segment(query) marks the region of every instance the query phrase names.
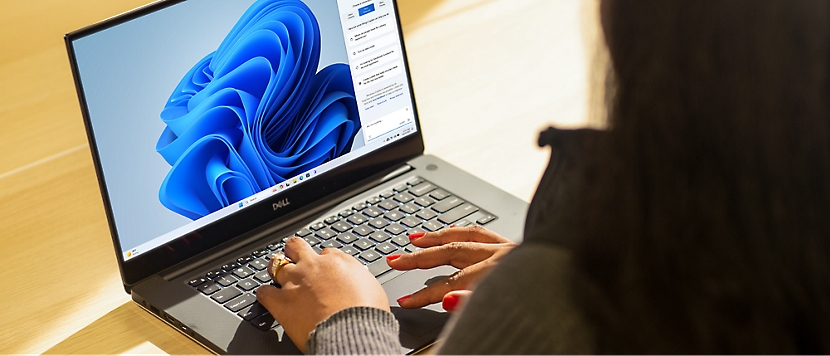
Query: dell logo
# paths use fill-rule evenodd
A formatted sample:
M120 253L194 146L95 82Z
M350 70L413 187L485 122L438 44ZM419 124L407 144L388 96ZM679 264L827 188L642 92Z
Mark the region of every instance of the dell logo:
M274 211L285 207L289 205L290 205L290 201L287 198L272 204L274 205L272 205Z

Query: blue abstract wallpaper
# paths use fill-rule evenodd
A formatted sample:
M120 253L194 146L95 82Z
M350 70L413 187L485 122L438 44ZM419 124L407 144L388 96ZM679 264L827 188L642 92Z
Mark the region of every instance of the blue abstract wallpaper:
M360 127L360 123L349 66L341 63L332 64L317 72L320 59L320 27L312 11L300 0L261 0L254 3L243 15L215 51L206 56L188 71L170 96L160 115L166 126L158 139L156 150L171 167L160 187L159 201L171 211L195 220L344 154L350 150Z

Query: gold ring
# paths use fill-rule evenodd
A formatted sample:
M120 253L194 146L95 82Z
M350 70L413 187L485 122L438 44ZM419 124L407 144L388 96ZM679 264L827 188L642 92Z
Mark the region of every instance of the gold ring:
M271 267L269 271L272 278L272 280L276 281L276 275L281 268L288 264L292 261L279 251L278 253L273 254L272 259L275 261L271 265Z

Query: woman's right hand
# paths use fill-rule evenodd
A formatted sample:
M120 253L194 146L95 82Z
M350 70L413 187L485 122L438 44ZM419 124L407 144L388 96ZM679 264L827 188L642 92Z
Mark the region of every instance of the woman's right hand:
M493 267L497 264L498 260L516 246L516 243L480 226L447 228L436 232L413 234L409 236L412 244L423 249L409 254L391 255L386 258L389 266L397 270L427 269L445 265L450 265L460 270L441 281L432 284L410 295L401 297L398 301L399 305L404 308L417 308L442 301L447 294L453 291L468 290Z

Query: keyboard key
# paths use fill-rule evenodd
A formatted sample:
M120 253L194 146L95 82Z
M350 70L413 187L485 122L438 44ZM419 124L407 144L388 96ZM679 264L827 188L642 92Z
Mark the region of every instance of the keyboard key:
M407 181L406 183L411 186L415 186L425 181L420 177L414 177Z
M460 219L478 211L478 207L468 203L463 204L443 214L438 217L438 221L439 221L445 224L451 224Z
M393 190L398 193L405 191L409 188L409 185L405 183L403 183L394 187Z
M490 214L488 214L483 217L479 218L476 222L480 225L484 225L496 219L496 217Z
M377 245L375 249L383 254L389 254L394 252L397 251L397 247L396 247L389 242L384 242L384 243Z
M336 216L331 216L327 218L324 221L326 224L331 225L339 221L340 219Z
M230 273L231 272L239 266L237 263L233 262L222 266L221 269L226 272Z
M381 200L381 198L379 197L372 197L366 201L367 204L374 205L380 202Z
M280 243L273 243L268 245L267 248L272 252L282 251L283 245L280 241Z
M268 331L275 327L279 325L270 314L264 314L252 320L251 323L255 326L262 331Z
M217 271L212 271L207 273L206 276L206 278L213 280L214 279L224 274L223 273L221 270L215 270Z
M332 240L324 242L318 246L324 249L327 248L339 248L343 246L343 245L335 240Z
M300 237L304 237L309 235L312 233L308 228L304 228L296 232L296 236Z
M388 190L381 193L380 196L387 199L395 195L395 192L391 190Z
M217 284L212 282L208 282L198 287L199 291L206 295L210 295L222 289Z
M320 230L315 233L315 236L323 240L328 240L336 236L337 234L329 228L325 228ZM343 222L339 222L337 223L341 223Z
M384 200L384 201L378 204L378 206L388 211L396 209L399 205L399 204L392 200Z
M421 226L426 230L432 232L437 231L445 227L444 226L444 225L434 220L426 222Z
M354 241L355 241L359 238L357 237L351 233L345 233L337 236L337 240L345 244L349 244Z
M249 268L245 266L237 268L233 271L233 275L241 279L243 279L255 273L254 272L254 271Z
M438 214L429 209L425 209L417 213L418 214L415 215L423 220L430 220L436 217Z
M373 262L381 258L381 254L374 250L369 250L362 252L360 255L360 257L368 262Z
M420 223L422 221L417 218L411 216L407 216L407 217L401 220L400 223L408 228L412 228L417 227Z
M359 239L352 245L363 251L370 249L376 245L368 239Z
M421 248L411 244L407 246L406 245L405 251L409 253L411 253L415 252L419 250L421 250Z
M355 214L347 219L350 223L356 226L364 223L369 220L366 217L361 214Z
M259 303L255 302L248 307L241 310L237 315L243 318L244 320L249 321L268 312L266 308Z
M407 235L400 235L395 237L391 238L391 242L392 242L398 246L403 247L404 247L410 244L410 241Z
M216 281L215 282L224 287L227 287L232 285L236 283L237 281L238 280L229 275L224 275L214 280Z
M259 283L258 283L252 279L244 279L246 280L239 281L237 284L237 288L239 288L245 291L249 291L259 286Z
M210 298L219 303L223 304L232 299L242 294L240 290L236 288L227 288L212 295Z
M383 218L378 218L371 220L369 223L370 226L375 228L376 229L381 229L389 225L389 221ZM367 235L361 234L359 235L363 236ZM357 228L354 229L357 230Z
M466 227L471 225L472 223L466 219L461 219L452 224L457 227Z
M405 217L405 215L399 211L390 211L385 214L384 215L385 218L391 221L395 222Z
M393 269L392 268L388 266L388 265L384 258L380 260L375 262L368 265L367 266L367 267L372 274L376 277L377 277Z
M269 251L266 249L262 249L252 252L252 255L256 257L256 258L260 258L265 256L269 254Z
M427 207L435 203L436 202L432 199L428 197L419 197L414 200L415 205L416 204L417 204L422 207Z
M253 278L259 282L263 284L270 283L272 280L270 276L267 271L262 271L257 273L256 273Z
M317 246L313 246L312 249L314 252L318 254L322 253L322 249L318 244Z
M353 209L356 211L361 211L366 208L367 208L367 205L364 203L359 203L355 205L354 204Z
M398 194L394 196L394 200L400 203L407 203L413 201L415 197L408 193L404 192Z
M382 231L375 231L374 233L370 234L370 238L374 241L379 243L387 240L391 237L388 234Z
M401 206L399 210L403 212L411 215L416 213L422 209L418 206L412 203L408 203L402 206Z
M375 231L370 227L365 225L360 226L356 227L351 231L355 234L361 237L363 237L367 236L373 232Z
M374 207L370 207L362 211L364 212L362 213L371 218L374 218L382 214L383 212L380 210Z
M350 209L346 209L342 211L338 214L338 215L343 218L346 218L352 215L353 213L354 212Z
M433 210L439 213L444 213L466 202L457 197L451 197L447 199L436 204L432 206L432 210Z
M316 231L325 228L326 226L325 224L321 222L317 222L317 223L311 225L310 228L314 231Z
M429 196L437 200L442 200L452 195L442 189L437 189L430 193Z
M423 183L409 189L409 193L417 197L420 197L436 189L437 187L430 183Z
M350 224L340 221L337 222L331 226L331 228L339 233L345 232L351 229L352 226Z
M189 281L188 284L193 287L199 286L207 281L207 279L203 277L199 277Z
M311 246L315 246L321 242L319 239L313 236L309 236L302 238Z
M351 246L345 246L339 249L345 253L353 256L357 255L360 251L357 249Z
M256 259L249 264L250 267L258 271L261 271L267 268L269 262L265 259Z
M406 231L406 228L405 228L399 224L395 223L393 223L386 227L385 231L393 235L398 235Z
M426 232L425 230L420 227L416 227L416 228L409 229L406 234L407 235L409 235L422 232Z
M249 262L253 261L255 259L251 256L243 256L245 257L238 258L237 261L240 265L244 265Z

